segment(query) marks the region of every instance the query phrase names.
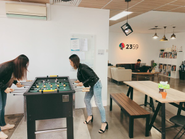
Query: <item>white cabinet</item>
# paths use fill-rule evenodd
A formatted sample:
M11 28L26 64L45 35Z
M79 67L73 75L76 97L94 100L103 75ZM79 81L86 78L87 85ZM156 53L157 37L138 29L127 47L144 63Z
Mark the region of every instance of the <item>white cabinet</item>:
M181 64L183 60L183 52L160 52L159 54L158 69L160 73L160 75L169 76L167 77L175 78L179 78L179 67Z

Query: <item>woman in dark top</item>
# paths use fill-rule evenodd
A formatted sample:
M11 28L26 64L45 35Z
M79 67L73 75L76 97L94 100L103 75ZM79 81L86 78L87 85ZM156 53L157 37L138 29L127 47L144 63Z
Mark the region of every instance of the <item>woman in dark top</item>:
M102 99L101 94L102 86L98 76L96 74L91 68L84 64L81 64L80 61L79 57L76 55L74 54L70 56L69 59L71 65L74 69L78 69L77 76L78 80L74 82L78 83L77 86L82 86L89 87L89 86L91 87L89 92L86 92L85 96L84 101L86 105L86 109L88 114L87 120L83 123L85 124L89 124L87 123L93 122L93 118L91 105L90 102L93 95L94 95L95 101L96 104L100 112L101 118L101 123L102 121L101 128L99 131L100 134L104 133L107 128L108 130L108 124L106 121L105 109L104 108L102 103Z
M13 92L15 90L11 88L10 88L13 82L17 87L21 87L23 86L18 80L26 79L27 73L27 68L29 63L29 59L24 55L21 55L16 58L10 61L0 64L0 138L7 138L8 136L1 131L6 130L13 128L14 128L15 125L11 124L6 124L4 117L5 111L5 107L6 103L7 93Z

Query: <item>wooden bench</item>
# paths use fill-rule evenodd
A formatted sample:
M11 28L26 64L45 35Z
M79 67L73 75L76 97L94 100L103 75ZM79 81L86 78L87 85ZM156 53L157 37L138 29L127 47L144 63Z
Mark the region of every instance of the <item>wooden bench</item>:
M112 111L112 99L118 104L122 111L128 114L129 116L129 137L132 138L133 138L134 124L134 119L137 118L146 118L146 123L145 136L149 136L149 127L150 113L148 112L132 100L123 93L118 93L114 94L110 94L110 111Z

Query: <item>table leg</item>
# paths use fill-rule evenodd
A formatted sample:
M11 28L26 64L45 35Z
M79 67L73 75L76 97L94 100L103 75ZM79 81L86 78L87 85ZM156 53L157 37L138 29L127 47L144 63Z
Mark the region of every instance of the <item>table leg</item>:
M154 73L152 76L152 81L154 81Z
M110 111L112 111L112 98L110 96Z
M149 126L149 129L150 131L152 127L158 113L160 109L161 105L161 103L159 102L153 116Z
M133 99L133 88L131 86L131 95L130 99L134 100Z
M157 77L159 83L159 74L157 74Z
M180 115L181 113L182 106L182 102L180 102L178 109L177 115Z
M127 95L129 98L130 92L131 87L129 85L129 88L127 92Z
M165 128L165 103L162 103L162 118L161 116L162 120L162 134L161 139L165 139L165 131L166 133Z
M138 75L136 75L136 78L138 82Z
M155 110L153 100L154 99L150 97L150 107L152 107L152 111L154 112Z
M148 96L146 94L145 96L145 100L144 105L146 108L147 104L147 100Z
M153 113L155 110L153 100L150 96L149 99L150 97L150 103L147 102L147 100L148 96L146 95L145 96L144 106L146 107L148 103L149 105L152 109Z
M127 96L132 99L133 101L133 88L130 86L127 93ZM130 96L131 97L129 97L129 96Z

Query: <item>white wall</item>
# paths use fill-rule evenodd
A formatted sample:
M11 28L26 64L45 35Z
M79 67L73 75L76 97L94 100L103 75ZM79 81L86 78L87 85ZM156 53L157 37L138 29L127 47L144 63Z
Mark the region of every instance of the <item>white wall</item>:
M184 55L183 54L184 58L181 60L185 60L185 38L184 40L185 33L175 33L176 37L176 39L172 40L174 39L170 39L170 38L172 34L167 34L165 35L168 40L167 42L161 42L161 44L160 49L171 48L172 48L172 45L176 46L177 50L178 51L182 45L182 47Z
M152 38L153 34L141 34L133 33L126 37L124 33L120 33L110 32L109 43L109 54L108 58L109 62L113 64L114 65L118 63L135 63L139 57L142 61L142 63L147 63L149 66L151 62L151 60L153 60L158 63L158 57L160 49L163 49L168 48L173 46L171 45L177 46L178 50L182 45L183 51L184 54L185 52L185 38L184 40L185 33L175 33L177 38L174 40L170 39L171 34L166 34L167 39L168 37L168 42L161 42L160 40L163 36L163 34L159 34L158 33L159 37L156 41ZM122 51L119 47L120 42L121 43L125 43L139 44L139 49L137 50L125 49L125 47ZM183 60L185 60L185 53L184 56Z
M70 78L76 78L70 69L70 65L68 59L70 55L70 38L72 34L86 34L95 36L95 48L96 52L95 57L95 71L102 81L103 87L102 96L103 94L103 102L105 106L107 103L107 68L108 54L100 55L97 54L98 49L108 50L109 22L109 10L94 9L74 7L68 7L56 6L52 5L50 11L51 16L49 21L32 20L24 19L16 19L0 18L0 63L14 58L23 53L27 55L30 60L28 76L28 79L33 79L38 76L56 75L65 76L70 76ZM14 105L9 105L11 101L19 101L23 98L18 99L12 97L7 101L6 114L15 113L19 113L23 112L22 108L18 110L14 111ZM0 2L2 8L5 2ZM16 102L22 105L21 102Z
M153 60L158 63L159 59L159 53L160 49L171 48L172 48L172 45L178 46L176 47L179 48L182 46L184 55L184 58L181 60L185 60L185 38L184 40L185 33L175 33L175 34L177 38L174 40L170 39L171 34L166 34L167 39L168 37L168 42L161 42L160 40L163 36L162 34L158 34L159 36L160 37L156 40L152 39L153 34L137 34L133 33L126 37L124 34L125 33L118 33L110 32L109 43L109 54L108 58L109 62L113 64L114 65L118 63L135 63L138 58L142 59L142 63L147 63L149 66L152 59ZM137 50L125 50L127 49L120 50L119 45L121 43L138 43L140 48ZM169 104L167 104L165 108L174 114L178 113L177 112L177 108Z
M156 41L152 39L152 35L150 34L137 34L133 33L126 37L124 33L118 33L110 32L109 43L109 54L108 58L109 62L115 65L118 63L136 63L137 59L141 59L141 62L146 64L149 65L151 64L151 60L158 61L158 57L159 45L160 44L159 41ZM125 47L122 51L119 47L120 42L121 43L130 44L138 44L139 46L139 48L137 50L133 49L125 49Z

